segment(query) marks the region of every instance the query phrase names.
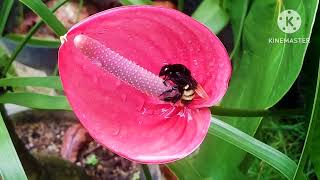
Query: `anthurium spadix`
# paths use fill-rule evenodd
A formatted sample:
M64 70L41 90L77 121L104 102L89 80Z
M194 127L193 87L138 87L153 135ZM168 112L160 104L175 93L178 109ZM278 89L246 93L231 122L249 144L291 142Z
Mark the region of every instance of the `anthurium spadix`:
M189 17L177 11L163 8L146 6L133 6L112 9L92 16L74 26L63 38L63 43L59 50L59 70L65 93L75 113L83 125L94 139L112 151L130 160L143 163L167 163L183 158L197 149L205 137L210 124L210 112L209 107L219 102L227 90L231 72L231 65L227 52L218 38L203 25ZM166 74L159 76L161 70ZM171 65L177 65L172 70Z

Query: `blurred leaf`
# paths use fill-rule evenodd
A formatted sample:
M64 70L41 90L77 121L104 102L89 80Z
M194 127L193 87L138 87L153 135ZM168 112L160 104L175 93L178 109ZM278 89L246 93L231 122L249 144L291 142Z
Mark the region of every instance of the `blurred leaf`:
M294 175L297 166L293 160L292 160L284 154L277 150L261 142L249 135L233 127L226 123L215 118L212 118L211 123L209 130L209 134L217 137L224 141L225 141L253 155L269 164L273 167L278 170L283 174L289 179L292 179ZM180 178L182 176L178 174L183 174L182 177L186 178L193 177L190 179L204 179L198 171L198 173L188 172L184 169L191 169L196 171L191 163L185 163L180 161L180 162L169 165L169 167L173 169ZM240 172L232 173L233 179L242 179ZM215 179L215 175L211 178ZM223 166L223 164L220 165Z
M35 13L39 16L40 16L43 21L59 36L63 36L67 31L65 27L63 25L56 17L46 5L40 0L18 0L20 1L27 6Z
M49 39L33 37L28 41L28 45L44 47L51 48L58 48L60 45L60 41L57 39ZM7 34L3 37L17 42L22 42L26 37L26 35L18 34L8 33L10 34Z
M310 156L311 156L310 160L311 160L315 169L316 174L319 180L320 178L320 132L318 131L314 131L312 137L309 138L312 138L312 143L310 151ZM312 128L319 128L320 126L320 118L319 114L320 110L318 109L320 105L319 104L318 105L318 107L315 106L316 104L314 104L313 110L311 114L310 121L315 121L314 124L311 125L315 126ZM319 99L319 82L320 76L318 73L317 95L316 93L317 97L315 98L315 102L317 99L317 103L318 103ZM319 69L320 71L320 66Z
M217 34L228 24L229 18L228 14L225 11L220 4L220 0L204 0L199 6L193 14L192 17L205 25L212 31Z
M0 77L3 77L5 73L4 72L6 67L8 66L9 62L9 57L8 55L2 47L0 45Z
M184 2L185 4L184 0L178 0L178 10L182 12L184 9Z
M2 0L2 2L0 2L0 8L1 6L0 11L0 37L2 36L5 28L6 23L10 13L12 7L14 3L14 0Z
M25 173L18 156L16 152L4 122L1 115L0 116L0 167L0 179L7 180L27 180L26 174Z
M233 66L233 73L228 91L221 104L222 107L239 108L266 109L271 107L281 99L290 88L296 79L300 71L303 61L307 45L302 43L290 44L269 44L269 38L309 38L310 36L316 10L318 6L318 0L299 0L281 1L269 0L263 1L257 0L253 0L245 18L241 39L241 45L238 53L234 55ZM222 180L227 179L239 179L232 174L237 171L239 165L245 156L245 152L212 135L208 134L205 140L202 144L199 153L192 159L185 159L180 162L190 164L192 168L185 169L186 174L179 176L182 179L186 178L192 174L197 174L204 178L210 178ZM277 17L282 8L298 10L303 22L300 28L296 33L290 34L283 33L277 26ZM221 117L221 119L227 122L234 127L250 135L254 134L260 123L261 118L243 118ZM230 6L230 11L239 11L240 6ZM236 28L240 28L239 21ZM229 15L235 16L234 12ZM242 17L240 13L238 17Z
M296 171L297 176L296 179L298 179L303 175L303 171L307 160L310 154L310 159L313 164L316 173L319 180L320 176L320 132L315 129L320 127L320 118L319 101L319 97L320 65L319 61L320 57L320 53L319 49L320 43L320 19L316 17L316 21L314 26L310 44L308 49L302 71L300 83L302 87L302 91L305 98L306 104L306 120L309 120L309 126L306 138L299 162L297 172ZM320 11L318 8L318 14Z
M320 147L320 140L319 142L320 133L314 130L318 127L319 129L320 121L320 93L319 89L320 83L320 68L318 68L318 78L315 93L312 110L310 116L309 126L308 129L307 134L302 152L299 162L297 170L295 174L294 180L299 179L304 176L303 172L307 158L308 158L309 152L312 144L312 140L314 140L313 146L314 150L312 153L314 154L314 158L319 159L320 159L320 152L318 148ZM319 162L315 162L315 161L315 159L312 161L316 163L315 164L318 169Z
M6 93L2 95L0 95L0 103L9 103L27 107L31 108L42 109L46 109L67 110L71 110L71 108L65 96L51 96L40 94L24 92L23 92L15 93Z
M94 154L90 154L86 159L85 164L93 166L96 166L99 162L99 160L98 160L96 155Z
M12 54L9 60L9 62L7 66L5 67L4 71L5 75L8 71L11 65L15 59L27 43L31 38L36 31L40 28L43 23L43 20L40 20L31 28L25 37L21 42L22 43L18 44L16 48ZM59 0L50 11L54 12L58 9L69 0Z
M150 0L120 0L120 2L124 5L141 5L148 4L152 4L152 1Z
M0 79L0 87L10 86L15 87L20 87L31 86L42 87L53 88L59 90L63 90L60 79L58 76L50 76L46 77L16 77Z

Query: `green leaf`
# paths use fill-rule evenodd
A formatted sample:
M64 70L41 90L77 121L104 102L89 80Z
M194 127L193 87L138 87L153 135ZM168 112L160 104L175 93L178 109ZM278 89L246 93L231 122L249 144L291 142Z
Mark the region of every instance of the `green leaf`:
M309 149L305 149L304 152L305 152L309 151L310 155L310 160L311 160L315 170L318 179L320 179L320 132L318 131L314 131L314 128L319 128L320 126L320 118L319 111L320 113L319 106L319 98L320 100L319 93L319 88L320 76L318 72L318 77L316 90L314 101L312 101L308 104L313 105L309 108L313 111L309 112L310 117L308 116L310 120L308 138L309 136L308 144L304 144L310 146L310 144L311 143L311 148ZM303 153L300 161L301 161L300 165L301 167L305 163L305 159L307 155L306 153ZM320 71L320 65L318 60L319 67L318 71ZM313 130L312 134L310 134L310 130ZM319 46L316 46L317 52ZM310 142L310 138L313 141L311 142ZM302 171L302 170L303 169L299 170Z
M1 6L0 11L0 37L2 36L5 28L6 24L8 18L12 7L14 3L14 0L3 0L2 4L1 2L0 4Z
M303 83L304 91L304 95L306 103L307 115L306 120L310 119L309 120L309 125L303 149L301 154L295 179L300 179L304 174L303 170L304 170L307 160L310 154L310 159L315 169L316 173L319 179L320 177L320 132L315 129L320 127L320 112L319 108L320 102L320 94L319 90L320 76L320 62L319 64L320 54L319 50L320 42L319 40L320 36L320 19L317 18L314 26L310 44L307 52L306 59L303 66L301 78Z
M60 45L60 41L58 39L40 38L36 37L32 37L27 43L28 45L41 47L54 48L58 48ZM9 33L5 35L4 38L18 42L22 42L26 37L26 35L21 34L17 34Z
M13 144L4 122L1 115L0 116L0 163L0 179L7 180L27 180L26 174L25 173L18 156L16 152Z
M9 57L6 51L0 46L0 77L3 77L5 73L4 72L4 71L8 65L9 63Z
M152 1L150 0L120 0L120 2L124 5L139 5L152 4Z
M24 92L15 93L6 93L0 96L0 103L9 103L23 106L31 108L42 109L46 109L67 110L71 110L71 108L65 96L51 96L40 94Z
M320 68L318 68L318 78L316 88L315 95L313 103L312 110L310 117L309 125L306 138L305 141L301 156L299 161L297 170L293 179L296 180L300 179L304 176L303 171L306 162L309 155L309 152L312 144L311 141L314 140L314 148L320 147L319 146L320 142L319 141L320 133L314 130L320 125L320 88L319 90L320 82ZM314 153L319 152L319 149L315 149L313 153L315 158L319 158L320 155ZM320 162L316 162L317 166L318 169L318 163Z
M224 122L214 118L212 118L212 123L209 129L209 133L214 135L223 140L228 142L233 145L249 153L271 165L273 167L281 172L285 176L289 179L292 179L294 175L297 166L293 160L292 160L284 154L277 150L261 142L249 135L231 126Z
M261 142L249 135L237 129L222 121L212 117L211 124L209 130L209 134L217 137L222 140L227 142L253 155L269 164L286 176L288 179L292 179L296 170L297 166L293 160L292 160L284 154L277 150ZM191 179L205 179L200 172L195 173L188 171L187 173L186 169L197 171L189 161L182 161L169 165L169 166L180 178L185 179L192 177ZM234 178L232 179L239 179L239 171L235 177L233 173L232 175ZM215 179L215 175L211 178ZM188 159L192 160L192 157ZM220 165L223 166L223 164Z
M43 21L59 36L63 36L67 31L65 27L63 25L56 17L51 11L42 1L38 0L18 0L20 1L27 6L35 13L42 18Z
M241 44L241 40L243 29L245 18L246 17L249 4L249 0L227 0L225 5L227 10L230 14L230 21L232 25L233 34L234 38L234 47L230 55L230 58L233 59L234 54L239 53L239 49ZM234 8L234 7L238 7L239 8Z
M60 79L58 76L50 76L46 77L16 77L0 79L0 87L10 86L15 87L20 87L31 86L42 87L53 88L59 90L63 90Z
M229 18L229 17L225 10L224 10L220 4L220 0L204 0L196 10L193 14L192 17L205 25L212 31L217 34L218 33L228 24Z
M243 27L239 52L235 54L233 61L233 73L228 91L221 104L222 107L235 108L268 109L278 102L290 88L296 79L300 71L307 46L307 44L269 44L269 38L309 38L310 36L316 10L318 6L318 0L297 0L283 1L267 0L263 1L257 0L253 0L250 5L246 14ZM229 144L224 141L209 134L203 143L197 156L192 159L181 160L182 162L192 164L193 169L188 169L188 175L193 174L199 174L204 178L210 178L222 180L236 179L232 174L237 170L239 165L245 156L245 152ZM288 34L283 33L277 26L277 17L280 9L284 7L287 9L293 9L300 13L303 22L300 28L296 33ZM261 118L253 118L221 117L222 120L248 134L253 136L260 123ZM229 11L239 11L238 8L244 8L240 6L231 6ZM239 22L235 28L240 27ZM242 13L237 15L242 18ZM231 12L230 15L235 16Z
M85 163L85 164L93 166L96 166L99 162L99 161L96 155L95 154L91 154L86 158Z

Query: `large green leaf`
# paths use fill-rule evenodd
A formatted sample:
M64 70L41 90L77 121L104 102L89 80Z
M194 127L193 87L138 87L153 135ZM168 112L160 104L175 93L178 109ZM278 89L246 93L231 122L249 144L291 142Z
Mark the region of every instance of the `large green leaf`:
M58 76L49 76L47 77L18 77L6 78L0 79L0 87L10 86L15 87L20 87L31 86L42 87L53 88L59 90L63 90L60 79Z
M20 161L18 156L16 152L4 122L1 115L0 116L0 167L0 179L7 180L27 180L27 178Z
M222 106L236 108L250 108L261 109L271 107L280 100L293 84L299 74L303 61L307 45L302 43L294 44L269 44L269 38L309 38L313 24L316 10L318 6L318 0L295 0L285 1L267 0L263 1L259 0L253 0L248 10L244 23L239 52L235 54L233 61L233 74L228 91L221 104ZM224 180L222 179L236 179L233 174L245 156L245 152L209 134L203 143L197 156L192 159L185 159L180 162L192 164L192 169L188 169L186 173L180 176L180 178L186 178L192 174L199 174L204 178ZM277 23L278 13L284 9L293 9L300 13L303 22L298 32L291 34L285 34L278 28ZM253 136L260 123L261 118L233 118L220 118L233 126ZM242 8L241 6L233 6L229 8L231 12L233 9ZM237 15L242 18L242 13Z
M10 11L13 5L14 1L15 0L2 0L2 2L0 2L0 37L1 37L5 28L6 23L10 13Z
M31 108L42 109L46 109L67 110L71 110L71 108L65 96L51 96L40 94L24 92L20 92L16 93L6 93L0 96L0 103L9 103L23 106Z
M19 0L23 3L30 8L34 12L39 16L40 16L45 23L59 36L63 36L67 31L65 27L63 25L56 17L46 5L40 0Z
M216 33L219 33L227 24L229 20L229 16L228 15L222 7L221 3L220 5L220 0L204 0L192 15L193 18L206 25L212 31Z

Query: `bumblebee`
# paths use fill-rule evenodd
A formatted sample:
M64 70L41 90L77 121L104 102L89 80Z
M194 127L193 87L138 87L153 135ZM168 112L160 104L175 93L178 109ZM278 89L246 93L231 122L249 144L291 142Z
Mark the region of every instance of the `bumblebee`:
M195 92L196 93L201 97L205 98L207 95L200 85L197 82L192 76L190 71L188 68L181 64L169 64L162 67L159 73L159 77L163 77L164 81L163 82L167 87L170 82L172 84L172 88L164 92L160 95L160 99L164 101L169 102L175 103L179 101L180 99L183 104L187 104L193 100L195 96Z

